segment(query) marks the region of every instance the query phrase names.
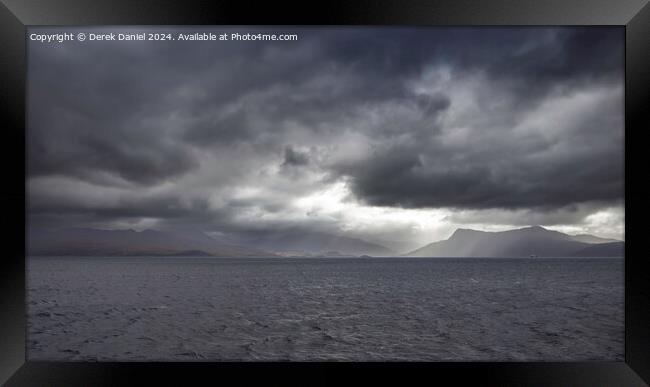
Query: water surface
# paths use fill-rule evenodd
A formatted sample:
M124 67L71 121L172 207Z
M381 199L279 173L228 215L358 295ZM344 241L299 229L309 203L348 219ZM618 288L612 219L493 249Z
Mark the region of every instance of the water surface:
M512 360L543 361L624 360L623 259L601 259L387 258L282 258L252 259L116 257L34 257L28 259L28 329L27 352L29 360L97 361L338 360L373 361L503 361Z

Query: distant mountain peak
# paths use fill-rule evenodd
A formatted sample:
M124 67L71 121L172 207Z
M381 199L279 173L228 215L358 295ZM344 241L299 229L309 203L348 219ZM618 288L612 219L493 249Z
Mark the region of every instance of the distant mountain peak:
M549 257L592 256L622 256L622 249L623 243L602 243L607 241L601 238L591 236L590 243L585 243L587 238L583 237L578 241L576 237L537 225L528 227L495 232L488 232L458 228L449 239L431 243L407 254L407 256L440 257L528 257L532 256ZM594 243L601 243L601 247L596 246L589 248Z

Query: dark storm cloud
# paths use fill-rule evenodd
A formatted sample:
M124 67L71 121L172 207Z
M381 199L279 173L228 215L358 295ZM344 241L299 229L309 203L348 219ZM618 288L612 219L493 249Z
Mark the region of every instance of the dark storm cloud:
M81 190L89 200L80 201L68 193L62 195L54 193L43 192L47 190L41 185L33 188L38 191L43 191L38 197L34 197L29 203L31 215L64 216L68 214L93 217L105 220L121 218L129 219L146 218L163 218L170 219L201 218L206 220L215 215L210 210L207 200L200 198L185 199L178 196L166 195L124 195L118 196L107 194L111 198L88 198L87 191ZM53 190L58 189L57 185L47 186Z
M562 207L572 203L579 203L592 201L615 202L622 197L622 178L612 175L620 172L620 162L613 168L607 163L592 164L587 171L568 171L563 164L544 169L519 165L520 170L500 169L496 170L481 164L458 168L450 168L443 170L427 170L416 158L405 155L387 158L382 156L369 160L369 165L351 172L354 192L369 204L379 206L398 206L408 208L443 207L474 209L502 208L507 209L532 208L545 209ZM575 182L589 181L592 185L585 187Z
M309 158L307 154L303 152L295 150L292 146L286 146L284 154L284 159L283 166L303 166L309 164Z
M437 208L485 209L496 208L511 209L534 208L542 210L565 207L572 204L590 202L618 202L623 196L623 173L622 133L615 127L616 134L606 133L612 130L603 123L586 123L584 129L564 138L565 145L537 137L527 138L501 139L495 143L471 142L466 149L458 150L435 141L414 143L403 146L389 145L374 152L364 160L337 166L340 174L351 177L352 190L368 204L380 206L396 206L410 208L432 207ZM605 126L599 134L597 127Z
M618 203L622 195L622 121L623 29L605 28L333 28L307 29L275 28L274 33L298 33L298 42L109 42L29 45L28 110L28 171L30 180L59 179L63 187L76 180L90 185L83 205L73 198L66 202L53 198L46 183L33 184L30 192L32 214L79 214L100 220L151 218L217 223L225 227L248 207L269 215L286 212L289 196L307 193L327 181L346 180L358 200L372 205L417 208L502 209L560 209L580 203ZM110 205L98 204L106 187L117 190ZM563 104L576 107L558 114ZM292 166L301 173L281 173Z
M518 78L524 83L537 88L558 82L577 83L613 77L620 81L623 60L622 29L600 28L569 29L565 28L553 30L551 37L506 53L500 56L495 56L495 60L488 66L488 70L495 78L505 78L509 77Z

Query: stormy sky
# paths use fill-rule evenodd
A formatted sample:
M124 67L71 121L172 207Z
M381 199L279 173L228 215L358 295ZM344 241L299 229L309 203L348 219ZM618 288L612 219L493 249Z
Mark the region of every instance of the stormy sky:
M457 227L496 230L537 224L561 231L624 238L623 28L613 27L543 28L190 28L115 28L30 28L29 33L78 32L235 32L296 33L298 41L158 42L80 42L48 43L28 42L28 102L27 155L28 223L33 227L164 228L191 227L223 235L298 228L362 238L369 241L413 247L448 237Z

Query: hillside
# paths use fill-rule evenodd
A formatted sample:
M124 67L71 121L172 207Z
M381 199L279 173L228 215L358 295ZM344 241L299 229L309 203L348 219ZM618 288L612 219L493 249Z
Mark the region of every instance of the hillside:
M191 235L177 234L152 230L137 231L131 230L103 230L84 228L70 228L55 230L31 230L27 237L29 255L89 256L177 256L181 255L227 257L263 257L274 256L274 254L260 249L222 243L202 233Z
M540 226L498 232L486 232L467 229L457 229L452 236L446 240L435 242L406 254L406 256L421 257L527 257L531 256L552 257L591 256L587 254L596 254L592 256L622 256L622 249L619 255L602 255L606 254L616 254L616 247L609 247L610 243L596 244L577 241L574 236L546 229ZM588 236L597 240L603 239L592 236ZM621 244L625 242L615 242L613 244ZM585 236L581 236L583 240Z

